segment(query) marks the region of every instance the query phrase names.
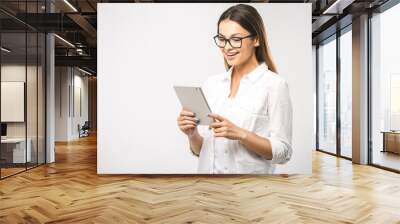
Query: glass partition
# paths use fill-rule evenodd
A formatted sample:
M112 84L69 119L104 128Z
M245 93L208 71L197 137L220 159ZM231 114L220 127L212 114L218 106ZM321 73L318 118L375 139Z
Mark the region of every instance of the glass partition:
M397 29L400 19L400 3L393 7L379 14L374 14L371 20L371 36L372 43L371 56L372 60L371 64L372 68L371 75L371 107L372 111L370 111L372 144L371 159L372 164L395 170L400 171L400 77L400 65L399 61L400 43L400 34Z
M327 152L336 154L336 84L336 37L334 36L324 43L320 44L318 48L318 87L318 149Z
M1 95L0 102L1 141L0 148L0 177L1 179L37 166L37 165L45 163L45 71L45 64L46 56L45 47L46 43L45 34L25 23L17 20L10 14L6 14L0 11L0 44L1 48L0 61L0 82L1 80L0 91ZM44 13L44 1L9 1L5 2L1 1L0 7L5 7L9 9L15 9L17 14L26 13Z
M1 119L2 133L0 149L1 153L2 168L1 172L2 178L26 170L26 162L31 162L31 151L27 149L26 132L26 87L27 67L26 62L27 58L26 37L26 32L6 33L1 33L1 45L2 49L1 64L1 108Z
M46 91L45 90L46 86L45 81L46 81L45 77L45 69L46 61L45 63L46 58L45 45L46 43L45 34L41 33L38 33L38 61L37 68L38 72L37 81L37 95L38 93L37 100L38 103L37 108L37 126L38 130L37 137L37 142L38 152L37 161L39 165L45 163L46 159L45 142L45 104L45 99L46 99L45 95Z
M340 37L340 102L340 140L341 138L340 145L341 143L340 151L341 155L348 158L352 158L352 37L351 26L350 26L344 30Z
M37 83L38 77L38 47L37 49L38 36L36 32L28 32L27 35L27 79L26 83L27 87L26 109L27 113L27 150L30 151L30 159L27 164L28 169L37 165L37 161L38 155L37 151L38 147L37 135L38 129L37 119L38 115L38 101L37 103L38 93Z

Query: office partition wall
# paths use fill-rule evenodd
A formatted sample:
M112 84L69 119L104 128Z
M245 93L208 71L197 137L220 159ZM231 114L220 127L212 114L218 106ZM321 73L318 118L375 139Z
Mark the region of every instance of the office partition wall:
M31 148L26 149L30 144L27 145L26 128L26 103L26 84L27 70L28 68L26 62L26 32L12 33L1 32L1 38L2 53L1 60L1 73L0 78L1 84L2 101L0 110L2 115L1 120L2 125L4 126L2 136L0 147L1 153L1 178L26 170L26 162L30 162L30 160L26 161L27 157L31 158ZM23 98L17 101L23 101L23 106L14 107L11 105L20 103L4 100L7 99L12 98L13 95L18 95ZM6 114L14 114L22 114L18 117L8 116Z
M4 178L37 166L45 162L45 69L45 34L13 16L2 9L0 13L1 24L0 31L0 43L1 47L0 66L1 96L0 117L2 129L2 137L0 147L0 179ZM26 15L26 13L38 13L44 10L41 6L44 1L20 1L18 5L21 15Z
M341 31L340 42L339 56L340 76L340 114L340 146L341 156L349 158L353 157L352 156L352 38L351 25L345 29Z
M349 159L352 157L352 50L352 27L351 24L338 31L333 35L320 42L317 46L317 57L316 64L318 90L317 94L317 150Z
M318 55L318 100L319 98L318 107L318 149L320 149L335 154L336 152L336 79L336 36L333 36L320 44L317 51Z
M377 166L397 171L400 171L400 65L399 61L400 43L399 44L400 35L398 28L400 20L400 3L388 9L374 13L370 20L371 24L370 28L371 42L371 54L370 103L370 139L372 143L370 146L370 163Z

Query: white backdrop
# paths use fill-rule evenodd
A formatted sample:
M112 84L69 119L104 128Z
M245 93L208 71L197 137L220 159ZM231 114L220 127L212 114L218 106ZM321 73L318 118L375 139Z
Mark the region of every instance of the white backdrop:
M186 136L180 131L176 124L176 119L181 109L180 104L173 90L172 85L185 85L200 86L207 77L225 71L222 56L211 38L216 34L218 18L228 7L235 4L218 3L206 4L202 3L138 4L105 3L98 5L98 162L98 174L178 174L197 173L197 158L191 154ZM277 168L278 173L311 173L311 151L314 146L314 109L313 100L315 88L311 65L311 4L277 4L253 3L262 16L266 27L270 46L280 74L285 77L289 85L293 106L293 154L290 162Z

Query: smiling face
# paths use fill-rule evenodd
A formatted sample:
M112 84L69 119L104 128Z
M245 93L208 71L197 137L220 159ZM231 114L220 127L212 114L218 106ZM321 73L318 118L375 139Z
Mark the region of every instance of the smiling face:
M249 61L252 56L255 56L255 49L259 44L257 38L247 36L252 35L238 23L228 19L224 19L226 20L221 21L219 25L219 29L218 38L220 40L226 39L230 39L231 44L235 46L232 47L227 41L224 48L220 48L223 55L227 62L231 66L236 66L241 65ZM241 40L241 48L234 48L236 46L240 46L240 38L244 37L248 37Z

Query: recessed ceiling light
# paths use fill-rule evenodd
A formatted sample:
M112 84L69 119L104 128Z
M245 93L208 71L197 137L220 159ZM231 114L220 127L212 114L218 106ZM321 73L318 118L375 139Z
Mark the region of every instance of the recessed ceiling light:
M64 1L73 11L78 12L78 10L69 2L67 1L69 0L64 0Z
M74 45L70 42L60 36L56 34L53 35L68 45L74 48L75 48L75 45Z
M10 53L12 51L4 47L1 47L1 51L3 51L7 53Z
M343 13L343 9L345 8L354 2L356 0L337 0L333 2L328 8L324 10L322 14L339 14Z
M84 73L91 76L93 75L87 71L82 69L78 67L78 71L79 70Z

